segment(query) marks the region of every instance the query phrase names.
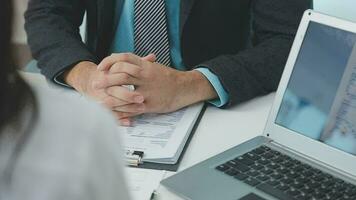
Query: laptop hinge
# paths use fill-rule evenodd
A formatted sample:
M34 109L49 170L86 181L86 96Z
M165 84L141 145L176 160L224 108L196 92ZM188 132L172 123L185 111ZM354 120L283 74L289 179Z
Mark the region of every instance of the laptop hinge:
M356 176L343 170L332 166L326 163L311 157L307 155L297 151L291 148L284 145L271 140L270 143L271 144L286 151L290 153L298 156L311 162L316 166L319 167L323 167L333 172L334 173L344 176L350 179L355 182L356 180Z

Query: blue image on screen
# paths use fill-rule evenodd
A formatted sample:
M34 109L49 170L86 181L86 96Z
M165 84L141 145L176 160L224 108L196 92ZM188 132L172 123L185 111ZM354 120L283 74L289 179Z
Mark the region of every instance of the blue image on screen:
M340 83L356 42L356 34L314 22L310 22L302 45L280 107L276 120L277 124L284 127L314 139L328 144L349 153L356 154L356 135L353 141L347 145L346 140L328 141L322 141L322 134L326 126L331 108L333 105Z

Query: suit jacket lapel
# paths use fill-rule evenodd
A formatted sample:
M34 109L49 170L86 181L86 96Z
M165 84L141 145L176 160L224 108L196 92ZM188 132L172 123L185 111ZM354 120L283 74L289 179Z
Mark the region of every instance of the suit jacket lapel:
M185 24L189 16L191 10L194 4L195 0L181 0L180 15L180 37L182 34L182 32Z

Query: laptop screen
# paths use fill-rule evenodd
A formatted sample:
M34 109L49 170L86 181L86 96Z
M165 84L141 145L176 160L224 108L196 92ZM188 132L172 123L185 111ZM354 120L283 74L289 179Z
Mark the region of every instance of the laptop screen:
M301 134L319 141L349 153L356 155L356 34L314 22L310 22L302 45L279 110L276 120L277 124Z

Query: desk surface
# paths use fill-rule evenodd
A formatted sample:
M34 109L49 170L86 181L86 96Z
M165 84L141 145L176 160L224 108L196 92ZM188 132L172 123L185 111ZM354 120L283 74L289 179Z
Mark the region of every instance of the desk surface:
M183 158L178 171L181 171L195 164L235 146L245 141L262 134L274 96L275 95L271 94L266 96L255 99L246 103L227 110L223 110L210 106L207 109L191 141ZM162 186L161 185L157 190L157 200L182 200ZM40 84L46 83L44 77L34 74L28 73L24 73L25 78L30 81ZM170 176L175 173L167 173L166 177Z

